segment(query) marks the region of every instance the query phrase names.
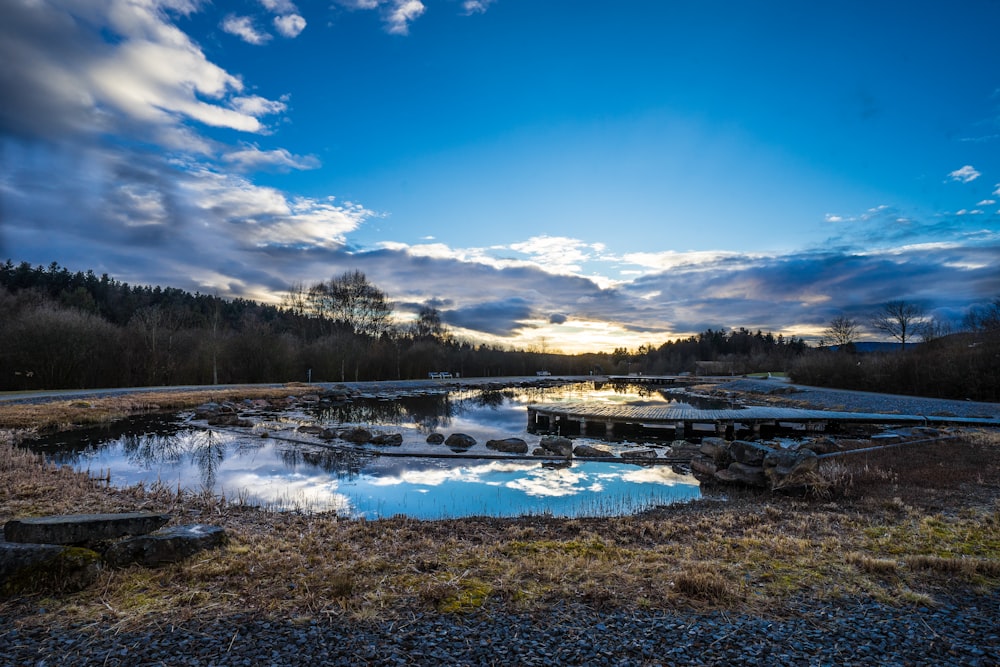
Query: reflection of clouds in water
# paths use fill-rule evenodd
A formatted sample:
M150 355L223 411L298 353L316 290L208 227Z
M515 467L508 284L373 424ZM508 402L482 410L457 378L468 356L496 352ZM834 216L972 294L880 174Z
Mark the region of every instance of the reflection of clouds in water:
M507 487L525 492L528 496L541 497L558 497L575 495L586 490L594 490L598 491L602 488L599 483L591 484L588 488L580 484L587 481L589 476L578 469L558 469L540 468L530 472L527 476L507 483Z
M651 483L667 485L684 484L692 484L692 478L689 476L683 476L676 473L668 466L660 465L655 466L643 467L626 472L622 477L623 481L635 483Z
M339 513L345 513L352 510L352 503L348 496L338 491L339 481L325 476L288 475L280 477L266 476L251 472L240 472L227 476L224 482L226 495L237 497L242 494L247 494L253 501L265 505L278 505L285 508L297 506L319 511L335 511Z
M396 475L375 477L369 481L372 486L394 486L404 484L414 484L428 486L439 486L447 482L490 483L483 477L495 473L519 473L527 471L540 465L536 463L524 463L497 461L493 461L481 465L415 470L400 470Z

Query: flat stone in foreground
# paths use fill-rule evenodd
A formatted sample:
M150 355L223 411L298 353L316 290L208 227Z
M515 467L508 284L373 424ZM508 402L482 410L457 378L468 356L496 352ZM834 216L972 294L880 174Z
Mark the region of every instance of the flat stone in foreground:
M222 527L199 524L192 524L174 527L151 534L128 538L112 545L104 554L105 562L114 567L125 567L134 563L148 567L155 567L166 564L178 562L200 551L220 546L225 543L227 536Z
M169 514L137 512L118 514L94 514L64 515L12 520L7 522L4 527L4 537L9 542L66 545L113 539L128 535L142 535L155 531L170 521Z
M101 557L95 552L85 548L38 544L23 544L0 541L0 597L15 595L30 591L43 590L65 592L73 592L81 590L95 581L101 571Z

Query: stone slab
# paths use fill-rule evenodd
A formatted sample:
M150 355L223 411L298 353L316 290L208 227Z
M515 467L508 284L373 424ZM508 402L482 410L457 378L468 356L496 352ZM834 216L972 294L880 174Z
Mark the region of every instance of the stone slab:
M227 536L223 528L204 524L191 524L167 529L151 534L127 538L110 546L104 554L105 562L114 567L125 567L134 563L148 567L153 567L181 561L203 550L218 547L225 543Z
M4 525L4 535L7 542L67 545L114 539L128 535L141 535L153 532L169 522L171 515L155 513L135 512L137 513L63 515L11 520Z

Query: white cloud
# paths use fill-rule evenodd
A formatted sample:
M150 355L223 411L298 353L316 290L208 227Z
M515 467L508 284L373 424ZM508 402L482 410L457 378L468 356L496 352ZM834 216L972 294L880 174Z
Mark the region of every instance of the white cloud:
M273 13L280 14L292 14L298 12L296 5L289 0L260 0L260 3L264 8Z
M996 201L991 199L985 199L977 203L977 206L989 206L993 205L997 202Z
M462 4L464 12L468 15L476 13L485 13L490 5L495 1L493 0L465 0Z
M304 18L297 14L290 14L275 17L273 21L276 29L282 36L289 38L297 37L306 27L306 22Z
M956 170L949 173L950 178L955 181L966 183L973 181L981 175L975 168L970 165L966 165Z
M250 116L257 117L281 113L287 109L287 105L282 101L269 100L259 96L254 95L252 96L239 96L231 98L230 102L230 106L241 113Z
M996 183L996 188L993 192L994 195L999 196L1000 196L1000 183L998 183L997 185Z
M247 146L239 150L230 152L223 155L223 160L247 171L263 168L275 168L282 171L293 170L304 170L320 168L321 164L318 159L312 156L298 156L291 154L288 150L281 148L268 151L262 151L256 146Z
M254 45L262 45L268 42L272 38L270 34L259 31L254 27L252 18L248 17L232 15L232 14L225 17L221 25L222 30L228 33L236 36L248 43Z
M825 219L828 223L829 222L835 223L845 221L845 218L839 215L831 214L826 214Z
M424 13L425 7L420 0L394 0L392 5L385 19L388 27L387 31L391 34L407 35L409 31L409 24Z

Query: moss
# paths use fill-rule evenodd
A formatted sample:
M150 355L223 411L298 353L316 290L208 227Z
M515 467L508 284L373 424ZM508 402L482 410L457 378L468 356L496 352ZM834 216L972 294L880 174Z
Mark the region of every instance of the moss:
M446 613L456 613L481 608L493 591L493 587L489 584L477 579L469 579L461 582L459 590L447 597L438 604L439 611Z

